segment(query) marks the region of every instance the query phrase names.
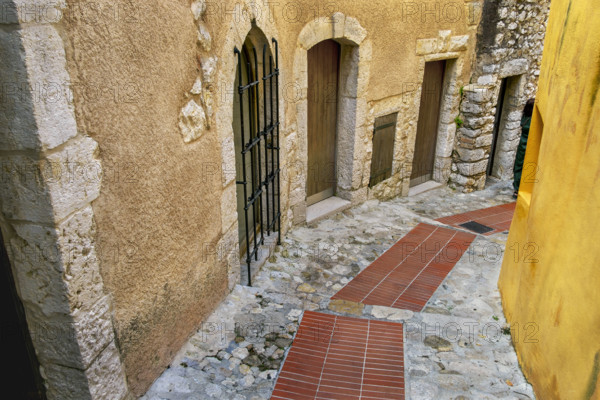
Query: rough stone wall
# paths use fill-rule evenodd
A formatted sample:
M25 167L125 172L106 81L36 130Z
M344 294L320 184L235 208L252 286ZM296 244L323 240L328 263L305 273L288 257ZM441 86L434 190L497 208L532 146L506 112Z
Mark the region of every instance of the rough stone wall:
M458 131L453 156L452 172L450 176L450 185L466 192L483 189L487 178L486 172L493 140L492 136L500 87L503 78L523 76L517 83L513 82L513 87L508 90L499 131L492 175L502 179L511 179L515 155L521 131L519 125L523 108L527 99L535 97L536 92L550 1L546 0L501 0L484 2L482 17L477 37L477 48L471 83L463 89L464 95L461 105L460 117L464 124Z

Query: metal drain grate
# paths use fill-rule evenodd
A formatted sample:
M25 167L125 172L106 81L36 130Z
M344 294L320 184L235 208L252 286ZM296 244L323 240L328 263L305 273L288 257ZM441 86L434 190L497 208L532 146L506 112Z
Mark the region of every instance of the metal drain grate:
M479 234L484 234L489 232L494 231L494 228L489 227L479 223L475 221L471 221L458 225Z

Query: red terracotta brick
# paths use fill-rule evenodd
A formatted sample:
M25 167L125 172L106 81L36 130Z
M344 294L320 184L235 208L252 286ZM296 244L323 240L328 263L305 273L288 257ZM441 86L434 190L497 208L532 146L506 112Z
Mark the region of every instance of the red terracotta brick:
M281 400L328 399L404 399L404 372L403 329L402 324L336 316L306 311L297 334L278 378L272 398ZM327 339L322 345L312 346L306 344L313 342L315 331L328 332ZM321 324L326 328L318 329Z
M420 311L450 271L462 256L475 237L473 234L425 224L420 224L410 232L379 258L363 271L345 287L331 298L348 300L368 304L404 308L415 311Z
M510 227L516 204L515 202L506 204L468 212L456 215L439 218L437 221L460 229L466 229L459 225L470 221L474 221L494 229L493 231L483 234L485 235L489 235L508 230Z

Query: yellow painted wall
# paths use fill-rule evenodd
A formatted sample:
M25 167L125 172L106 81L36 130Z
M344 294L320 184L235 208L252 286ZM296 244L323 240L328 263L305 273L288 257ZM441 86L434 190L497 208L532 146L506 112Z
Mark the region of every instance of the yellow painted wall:
M513 339L524 372L532 384L539 399L600 399L600 106L600 10L597 0L552 0L537 100L529 140L521 189L508 241L499 282L506 316L512 327Z

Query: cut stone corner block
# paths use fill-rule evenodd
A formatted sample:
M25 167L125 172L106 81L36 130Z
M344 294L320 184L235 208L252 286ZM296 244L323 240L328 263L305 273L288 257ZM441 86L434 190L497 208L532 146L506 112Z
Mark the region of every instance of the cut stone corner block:
M348 44L359 45L364 41L367 35L367 31L356 18L347 16L340 12L336 12L329 19L319 18L315 19L304 26L298 37L298 42L299 46L306 50L320 42L329 39L335 39Z
M42 368L42 374L47 383L47 396L49 400L128 400L133 398L128 389L118 350L114 342L110 342L87 369L83 370L64 366L57 364L48 364Z

